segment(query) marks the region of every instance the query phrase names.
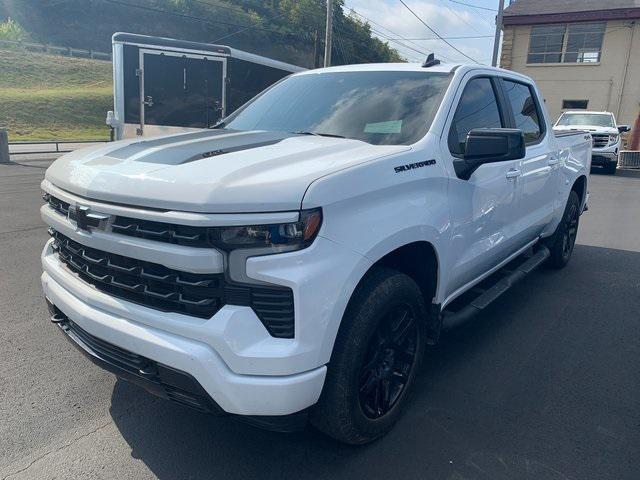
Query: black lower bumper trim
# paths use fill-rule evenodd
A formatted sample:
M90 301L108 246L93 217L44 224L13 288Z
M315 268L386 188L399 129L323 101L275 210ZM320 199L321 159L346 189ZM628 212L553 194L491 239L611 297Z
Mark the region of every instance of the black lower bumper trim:
M592 157L592 166L605 166L611 164L617 164L618 162L617 157L612 158L612 157L601 155L594 154Z
M153 395L202 412L217 415L227 415L256 427L279 432L292 432L302 430L307 422L308 414L307 410L284 416L244 416L227 414L208 394L194 377L185 372L177 370L111 344L92 335L71 320L59 309L47 299L47 303L51 316L51 320L71 343L90 360L99 367L110 372L123 379L144 389Z

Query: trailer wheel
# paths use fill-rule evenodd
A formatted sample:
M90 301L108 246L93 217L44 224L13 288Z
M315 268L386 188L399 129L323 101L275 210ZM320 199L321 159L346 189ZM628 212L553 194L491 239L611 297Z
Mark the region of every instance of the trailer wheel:
M311 415L311 422L318 429L337 440L350 444L366 444L385 434L399 419L423 357L426 343L426 310L422 294L416 283L405 274L386 268L375 268L363 280L357 289L343 318L341 327L335 345L321 397Z

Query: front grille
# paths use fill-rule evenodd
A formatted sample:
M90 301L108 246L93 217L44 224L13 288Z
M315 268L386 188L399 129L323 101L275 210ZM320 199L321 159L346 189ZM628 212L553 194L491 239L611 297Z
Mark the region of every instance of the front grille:
M225 304L250 306L272 336L280 338L294 338L294 307L292 290L285 287L267 287L232 284L226 281L223 274L196 274L178 271L153 263L130 258L91 248L74 241L51 228L50 233L55 240L53 247L60 259L68 269L84 281L105 293L151 308L163 311L180 313L201 318L210 318Z
M609 142L609 135L607 134L592 134L592 140L594 149L595 148L602 148L607 146Z
M111 226L111 231L115 233L149 240L200 248L214 248L209 241L209 229L206 227L199 227L146 220L121 216L116 216ZM54 196L46 193L43 197L50 207L64 216L68 216L70 204L61 200Z
M59 199L49 194L45 193L43 196L43 198L54 210L63 215L68 216L70 204Z
M159 222L132 218L121 216L117 216L114 221L111 228L114 233L162 242L201 248L212 248L208 234L208 228L204 227L197 227Z

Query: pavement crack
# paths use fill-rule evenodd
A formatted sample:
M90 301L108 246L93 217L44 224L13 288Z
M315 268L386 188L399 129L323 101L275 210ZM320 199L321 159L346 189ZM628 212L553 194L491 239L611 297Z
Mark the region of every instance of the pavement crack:
M84 438L85 438L96 433L102 429L112 424L112 421L108 421L92 430L81 435L67 443L60 446L52 450L46 452L34 459L29 464L22 468L6 475L0 480L8 480L8 479L26 471L39 461L48 456L59 452L73 445Z

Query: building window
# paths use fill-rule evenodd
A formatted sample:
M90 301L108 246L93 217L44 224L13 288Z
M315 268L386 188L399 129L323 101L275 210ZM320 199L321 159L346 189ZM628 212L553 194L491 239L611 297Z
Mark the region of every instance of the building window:
M572 109L570 110L582 109L586 110L588 107L588 100L563 100L562 105L562 109Z
M597 23L585 23L550 25L538 25L532 27L527 63L596 63L600 61L602 45L606 25L605 21Z

